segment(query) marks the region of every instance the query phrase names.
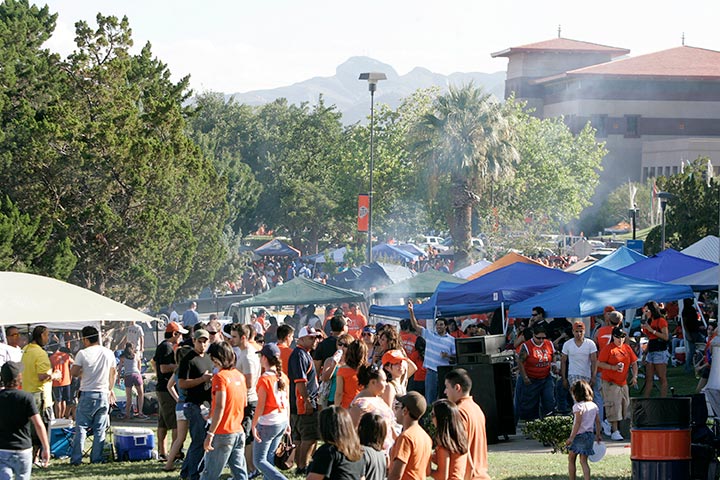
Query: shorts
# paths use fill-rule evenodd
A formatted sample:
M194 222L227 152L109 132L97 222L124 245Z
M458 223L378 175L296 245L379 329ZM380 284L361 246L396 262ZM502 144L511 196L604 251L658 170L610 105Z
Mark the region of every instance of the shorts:
M143 380L141 374L137 373L132 373L124 376L124 380L125 388L138 387L143 386Z
M593 445L594 440L595 436L592 431L588 431L583 433L577 434L575 438L571 444L568 448L568 450L577 454L590 456L594 454Z
M184 413L184 402L180 402L176 404L175 411L176 421L187 421L187 420Z
M292 439L296 444L301 441L317 441L321 440L320 436L318 420L319 414L316 409L311 415L303 415L291 414L291 421Z
M662 351L647 352L645 359L647 363L658 364L667 364L670 358L669 352L666 350L660 350Z
M167 430L173 430L177 428L176 415L175 410L176 406L176 402L168 392L156 392L158 403L158 428L163 428Z
M620 421L626 418L628 413L629 401L629 390L627 385L622 385L622 386L603 380L602 383L602 390L606 419L609 421Z
M245 445L249 445L254 440L254 436L252 432L252 422L255 412L257 404L257 401L248 402L248 403L244 410L244 416L242 421L242 425L243 429L246 434L246 438Z
M71 397L71 387L69 384L65 386L52 387L52 394L54 402L61 402L63 401L68 402Z

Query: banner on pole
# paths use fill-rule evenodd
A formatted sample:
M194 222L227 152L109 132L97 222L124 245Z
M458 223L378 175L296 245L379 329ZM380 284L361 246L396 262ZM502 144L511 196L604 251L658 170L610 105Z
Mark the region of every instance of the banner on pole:
M368 194L358 194L358 217L357 221L358 225L358 232L367 232L369 225L369 204L370 200Z

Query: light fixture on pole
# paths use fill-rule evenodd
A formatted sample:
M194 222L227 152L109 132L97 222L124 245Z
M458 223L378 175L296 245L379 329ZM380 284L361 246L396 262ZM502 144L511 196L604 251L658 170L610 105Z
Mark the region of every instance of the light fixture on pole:
M672 199L674 196L673 194L666 192L658 192L656 196L660 199L661 213L662 217L661 244L661 251L665 251L666 228L665 213L668 201Z
M368 72L360 74L359 79L368 81L368 86L371 97L371 101L370 148L369 190L368 226L368 237L367 254L368 264L372 263L372 218L374 202L373 182L374 166L374 94L377 88L377 83L381 80L386 80L387 78L385 74L381 72Z
M636 205L632 205L634 206L628 210L632 223L632 239L635 240L636 238L636 222L638 210Z

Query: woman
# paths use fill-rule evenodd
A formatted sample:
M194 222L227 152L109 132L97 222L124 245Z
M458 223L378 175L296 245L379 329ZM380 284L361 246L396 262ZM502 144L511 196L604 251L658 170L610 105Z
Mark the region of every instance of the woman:
M212 378L212 403L210 423L203 446L205 451L204 462L204 468L201 475L201 480L214 480L219 479L225 464L229 466L234 478L245 478L247 470L244 454L245 434L242 427L243 413L247 404L247 387L244 375L235 368L235 355L230 345L225 342L211 344L207 353L219 371Z
M707 384L708 382L711 369L712 359L712 342L715 338L717 334L717 323L709 323L707 329L707 339L702 359L695 365L695 369L696 377L699 376L699 380L696 389L696 393L700 393ZM689 358L687 361L691 361Z
M355 427L347 411L340 406L332 406L320 411L319 418L319 427L321 439L325 443L314 453L306 480L343 479L347 478L360 479L364 474L363 450Z
M344 360L344 364L337 370L336 379L335 392L333 402L334 405L339 405L347 409L361 389L358 380L358 370L361 366L366 365L367 353L367 347L365 343L361 341L354 341L345 349Z
M363 365L358 370L358 382L363 388L351 403L349 411L356 428L363 414L370 412L380 415L386 421L387 429L387 433L383 447L387 452L392 445L397 433L394 428L395 422L395 416L392 408L387 405L382 397L383 392L387 386L387 382L385 373L381 368L376 365Z
M435 441L436 445L433 462L437 465L437 469L431 469L430 473L434 480L463 480L465 476L466 466L468 462L468 437L458 407L447 399L434 401L432 412L432 422L436 429Z
M403 349L401 340L396 330L390 326L383 328L382 332L378 332L377 337L376 347L373 352L374 356L373 363L380 365L382 357L388 350L398 350Z
M463 338L467 336L458 328L457 321L454 319L450 319L447 324L448 330L449 335L453 336L455 338Z
M375 338L376 332L375 327L369 325L364 327L361 335L361 339L364 344L365 342L368 352L367 363L369 364L373 362L374 354L375 342Z
M685 373L691 373L693 366L693 361L696 349L696 344L705 342L705 338L701 331L702 325L699 314L694 305L694 298L687 298L683 300L683 310L681 315L683 328L685 333L684 337L686 357L685 368Z
M385 480L387 471L387 458L382 446L387 433L387 427L386 423L382 417L376 414L370 413L366 413L361 418L358 428L358 433L361 445L363 446L363 457L365 465L364 475L366 480Z
M137 417L144 419L149 418L143 412L144 397L143 380L141 373L141 361L140 356L136 354L135 349L132 343L126 343L125 348L120 356L120 365L121 371L124 371L124 380L126 396L126 409L125 418L130 419L133 417L132 391L134 387L137 395L137 408L138 412Z
M425 394L425 382L427 370L423 365L426 347L426 341L423 337L418 336L415 343L415 349L409 357L415 365L417 369L413 376L408 380L408 391L415 391L424 396Z
M184 414L184 407L186 391L178 386L178 369L176 368L175 372L168 381L167 389L170 395L176 402L176 406L175 410L177 431L176 437L173 441L168 455L164 458L166 463L162 470L167 471L171 471L175 470L174 463L176 459L181 460L185 457L181 452L184 443L188 433L188 422ZM177 349L175 353L175 364L179 365L181 361L188 353L193 350L189 347L185 346Z
M346 333L339 335L336 343L337 349L335 354L327 358L324 362L320 379L324 383L329 383L329 388L327 398L320 399L325 401L327 406L332 405L336 395L336 376L339 366L343 364L347 349L356 340L350 335ZM322 396L322 387L320 393Z
M653 387L654 375L658 376L660 383L660 397L666 397L668 388L667 375L667 364L669 357L667 346L669 339L668 323L661 313L660 308L657 303L653 301L648 301L643 308L643 314L641 322L643 332L648 336L648 343L646 359L645 385L642 396L649 397Z
M383 393L383 398L389 407L392 408L396 397L402 396L407 393L406 385L402 380L407 378L407 370L406 361L410 362L399 350L392 350L385 353L382 358L381 362L388 378L388 384Z
M274 465L275 453L284 433L289 429L288 379L281 371L281 353L276 344L270 343L263 346L260 352L260 361L263 373L257 383L256 388L258 399L252 422L252 427L254 439L253 446L253 464L262 472L264 479L288 480Z

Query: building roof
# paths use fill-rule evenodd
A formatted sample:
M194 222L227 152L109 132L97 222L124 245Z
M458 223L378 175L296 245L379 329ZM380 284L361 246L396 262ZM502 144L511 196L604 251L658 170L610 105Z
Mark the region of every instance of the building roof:
M607 53L614 57L628 54L631 50L621 48L558 37L553 39L506 49L491 54L492 58L499 57L506 57L514 53L543 52L585 53Z
M622 59L601 64L578 69L567 72L567 76L591 76L599 75L604 76L658 78L669 78L720 79L720 52L712 50L687 46L683 46L630 58Z

